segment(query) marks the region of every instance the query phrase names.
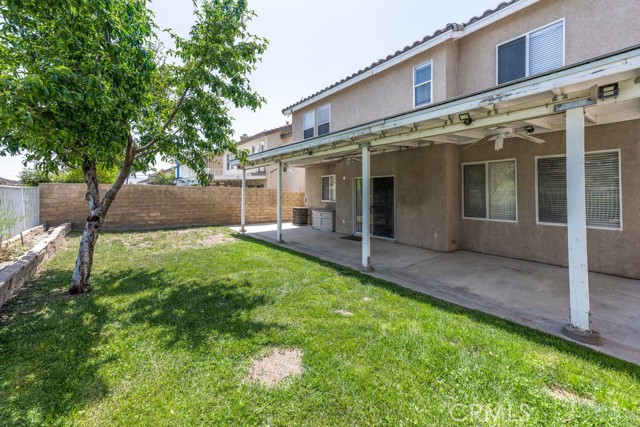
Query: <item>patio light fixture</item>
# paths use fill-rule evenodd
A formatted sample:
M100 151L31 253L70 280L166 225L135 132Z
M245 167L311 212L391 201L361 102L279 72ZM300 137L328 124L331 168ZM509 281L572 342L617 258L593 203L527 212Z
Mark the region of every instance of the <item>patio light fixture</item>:
M468 126L472 124L473 122L472 118L471 118L469 113L463 113L458 115L459 119L459 120L463 122L464 124Z

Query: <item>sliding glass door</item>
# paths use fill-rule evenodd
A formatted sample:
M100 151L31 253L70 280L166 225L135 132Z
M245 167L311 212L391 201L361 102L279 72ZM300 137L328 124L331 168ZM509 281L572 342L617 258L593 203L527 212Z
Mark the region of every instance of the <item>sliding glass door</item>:
M374 177L371 181L371 232L373 236L392 239L395 237L394 222L394 209L395 205L394 192L394 177ZM362 233L362 178L356 178L354 191L355 197L355 212L354 231L357 235Z

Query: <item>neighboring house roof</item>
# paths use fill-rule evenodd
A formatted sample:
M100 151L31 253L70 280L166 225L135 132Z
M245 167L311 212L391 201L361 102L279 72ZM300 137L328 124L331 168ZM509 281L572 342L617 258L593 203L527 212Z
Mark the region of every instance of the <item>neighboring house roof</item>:
M340 80L311 95L300 100L282 110L283 114L290 115L300 105L332 90L332 89L341 90L340 86L346 85L348 83L359 81L358 77L365 78L375 73L376 69L382 68L386 65L395 65L393 60L407 55L412 56L423 51L422 47L431 47L429 42L435 42L436 45L449 38L437 39L447 33L460 33L460 36L466 35L470 29L477 30L475 27L483 23L487 25L495 21L489 18L500 18L503 16L497 16L499 12L504 11L508 8L512 9L510 14L539 1L537 0L511 0L509 1L500 3L496 8L487 10L481 16L475 16L465 23L460 24L456 23L451 23L420 40L399 50L383 59L380 59L367 67L359 70L351 75Z
M250 136L244 136L246 135L241 136L239 141L236 142L236 144L243 144L250 141L270 135L274 133L280 132L282 136L286 135L292 132L292 125L287 122L287 124L271 129L267 130L263 130L263 131Z
M13 186L19 186L20 184L20 182L0 177L0 185Z

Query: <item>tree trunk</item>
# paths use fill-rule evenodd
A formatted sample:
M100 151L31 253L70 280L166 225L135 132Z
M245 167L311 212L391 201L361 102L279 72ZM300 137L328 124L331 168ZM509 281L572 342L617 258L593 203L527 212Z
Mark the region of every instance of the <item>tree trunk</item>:
M97 177L96 162L85 158L82 168L87 186L86 200L89 206L90 215L86 221L82 237L69 291L70 294L79 294L89 292L91 289L89 281L93 262L94 249L100 232L110 206L129 175L131 171L135 155L132 136L129 135L123 166L117 178L102 200L100 200L99 185Z
M99 187L95 162L85 160L82 167L87 185L86 199L89 205L90 215L86 221L72 278L72 282L68 292L71 294L79 294L88 292L91 290L89 282L92 265L95 246L106 212L103 208L103 204L100 202Z
M89 292L91 289L89 282L93 261L94 250L104 218L96 216L87 218L80 244L75 267L73 274L71 286L69 289L69 294L77 294Z

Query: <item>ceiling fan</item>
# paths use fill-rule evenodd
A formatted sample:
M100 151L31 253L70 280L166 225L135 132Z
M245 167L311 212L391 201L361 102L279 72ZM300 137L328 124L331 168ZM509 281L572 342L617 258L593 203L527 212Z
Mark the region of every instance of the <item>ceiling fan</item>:
M491 140L495 141L494 149L499 152L503 147L505 138L521 138L540 144L546 142L545 140L535 137L531 135L534 129L532 126L528 126L521 130L515 130L509 127L505 127L493 129L490 134L476 141L463 149L465 150L475 145L480 145Z

